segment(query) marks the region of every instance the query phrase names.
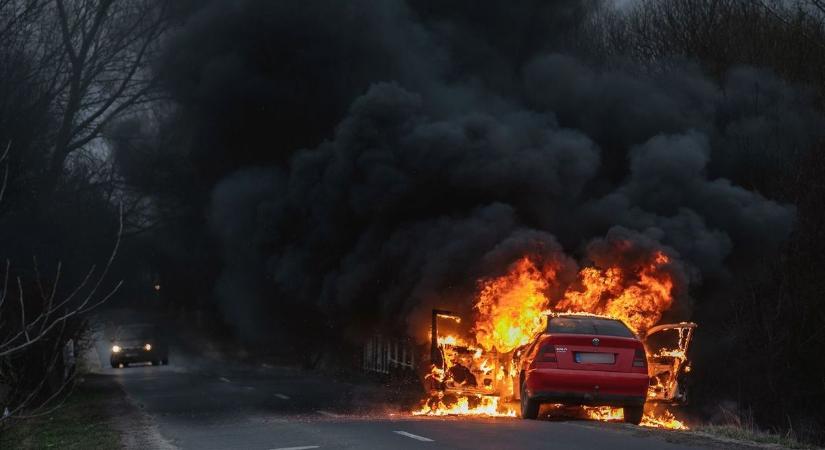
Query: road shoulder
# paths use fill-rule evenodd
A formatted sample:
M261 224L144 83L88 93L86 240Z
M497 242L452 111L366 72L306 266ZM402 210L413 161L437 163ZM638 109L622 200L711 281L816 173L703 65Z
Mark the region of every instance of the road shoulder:
M121 448L128 450L156 449L161 450L173 450L177 448L162 437L155 421L143 408L140 404L126 393L121 385L111 378L110 383L115 384L119 392L118 401L108 402L108 411L114 428L119 432Z
M126 396L117 384L108 377L93 374L81 377L70 394L61 403L53 404L52 409L30 418L16 420L0 432L0 448L38 449L42 448L83 449L93 448L106 450L122 448L121 438L122 434L116 426L116 418L112 413L112 407Z

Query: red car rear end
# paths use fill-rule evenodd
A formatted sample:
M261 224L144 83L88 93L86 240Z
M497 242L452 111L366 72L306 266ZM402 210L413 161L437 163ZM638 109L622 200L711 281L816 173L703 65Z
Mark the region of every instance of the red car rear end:
M624 408L625 421L638 424L641 420L649 381L644 345L625 324L618 320L603 317L583 315L555 315L548 317L548 329L520 352L519 394L523 418L536 419L541 403L573 405L612 406Z

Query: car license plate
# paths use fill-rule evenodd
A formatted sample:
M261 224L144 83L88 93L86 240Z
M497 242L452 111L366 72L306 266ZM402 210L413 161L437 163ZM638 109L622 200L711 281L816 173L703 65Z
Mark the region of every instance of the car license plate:
M615 353L603 353L581 352L575 352L575 361L578 363L603 364L615 364Z

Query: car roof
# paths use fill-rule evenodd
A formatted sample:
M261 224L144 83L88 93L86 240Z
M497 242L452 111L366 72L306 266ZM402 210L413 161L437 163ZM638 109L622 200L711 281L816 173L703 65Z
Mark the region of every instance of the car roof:
M568 312L566 313L547 313L548 318L564 318L575 319L577 318L582 319L591 318L603 319L607 320L622 321L615 317L605 315L586 313L578 313Z

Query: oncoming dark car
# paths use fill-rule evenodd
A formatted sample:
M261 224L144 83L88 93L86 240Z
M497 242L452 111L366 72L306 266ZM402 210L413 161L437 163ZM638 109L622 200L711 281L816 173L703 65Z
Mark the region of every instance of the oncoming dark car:
M143 324L137 324L119 327L112 341L110 364L114 368L127 366L131 363L142 362L148 362L154 365L168 364L168 346L158 326Z
M542 403L570 405L608 406L623 407L625 422L637 424L641 422L649 381L646 355L642 341L621 321L605 317L582 315L560 315L549 316L547 329L519 352L518 361L519 373L517 391L520 402L522 418L536 419Z

